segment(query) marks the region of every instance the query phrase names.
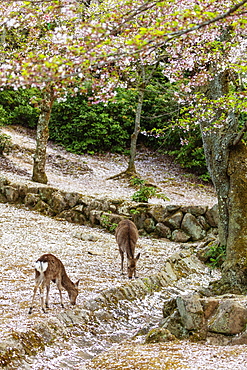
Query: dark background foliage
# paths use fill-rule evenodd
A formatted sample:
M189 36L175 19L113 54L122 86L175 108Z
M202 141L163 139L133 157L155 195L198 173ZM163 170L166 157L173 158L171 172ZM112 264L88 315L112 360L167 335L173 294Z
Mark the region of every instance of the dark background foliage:
M69 151L80 154L85 153L116 152L128 154L131 135L134 127L137 93L136 89L118 89L115 98L105 103L93 104L89 96L85 95L69 96L65 99L54 102L50 124L50 139L62 145ZM177 87L161 79L160 75L147 88L143 105L141 120L141 131L138 141L138 145L145 146L159 153L171 154L182 166L202 176L205 181L209 178L206 167L199 127L190 127L186 129L176 122L181 122L182 117L181 108L174 97L174 92ZM35 128L37 124L39 113L38 105L40 97L39 91L32 89L20 89L16 91L12 89L0 90L0 125L20 125L31 128Z

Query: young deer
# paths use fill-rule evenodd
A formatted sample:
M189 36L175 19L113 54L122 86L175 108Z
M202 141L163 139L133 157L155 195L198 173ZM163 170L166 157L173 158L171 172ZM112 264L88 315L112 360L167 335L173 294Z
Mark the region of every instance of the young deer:
M119 222L119 223L116 229L116 234L115 232L116 239L121 257L121 271L123 275L123 272L124 252L127 256L127 265L128 277L131 279L133 275L136 277L136 263L140 256L139 252L135 258L134 255L136 244L138 237L138 231L135 225L132 221L128 220L123 220Z
M62 291L61 293L62 287L67 290L71 304L75 305L78 294L78 290L79 280L74 284L69 278L66 272L63 264L58 258L51 254L44 254L36 261L35 266L35 284L33 296L30 309L29 310L29 314L32 314L33 305L36 293L39 286L40 286L41 300L41 304L43 312L46 312L45 307L48 308L49 304L49 299L50 281L56 283L60 296L60 301L63 308ZM45 306L44 305L44 289L46 286L46 293Z

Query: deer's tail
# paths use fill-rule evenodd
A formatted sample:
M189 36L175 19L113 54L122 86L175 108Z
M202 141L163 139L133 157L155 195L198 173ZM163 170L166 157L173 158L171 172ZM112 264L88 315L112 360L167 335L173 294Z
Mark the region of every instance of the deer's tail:
M35 262L35 268L38 272L43 273L47 270L48 266L48 262L40 261L39 260Z

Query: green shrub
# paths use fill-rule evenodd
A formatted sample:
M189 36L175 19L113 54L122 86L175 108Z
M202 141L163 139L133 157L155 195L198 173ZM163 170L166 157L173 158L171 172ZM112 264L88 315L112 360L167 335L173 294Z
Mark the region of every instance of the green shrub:
M114 152L118 152L128 154L130 143L130 137L133 132L137 99L137 91L133 89L122 89L118 88L115 98L106 103L91 104L89 96L83 95L68 97L65 101L55 102L53 108L49 127L50 131L50 139L64 146L67 150L77 153ZM138 144L142 144L160 152L172 155L181 166L200 176L205 181L210 179L206 166L200 131L198 126L193 126L193 120L187 115L186 110L179 106L173 94L179 87L166 81L160 70L146 89L141 117L141 132L138 138ZM0 92L0 124L22 125L28 127L36 127L38 121L39 111L36 107L40 97L40 92L35 89L20 89L16 91L12 89L5 89ZM184 115L187 121L187 129L175 123L182 121Z
M8 113L2 105L0 105L0 126L3 125L9 124L8 123Z
M201 135L199 127L186 133L182 132L180 138L180 145L176 145L175 149L166 151L169 154L175 156L177 162L183 167L192 170L199 175L207 175L207 170L204 151Z
M10 89L5 89L0 92L0 98L1 104L0 113L2 117L0 122L3 124L16 125L20 125L28 127L36 127L39 115L39 110L31 102L34 96L40 97L39 91L35 89L20 89L16 90ZM2 116L2 108L4 111L4 116Z
M221 245L218 243L216 244L212 244L209 249L207 253L206 252L206 257L208 257L209 265L210 265L214 268L218 267L222 267L221 266L225 260L226 256L226 247Z
M133 125L130 116L130 107L127 114L127 104L125 99L121 100L120 97L115 103L111 102L107 105L103 103L95 104L90 104L87 96L80 95L75 97L70 97L64 102L54 104L50 124L50 138L55 141L60 143L66 147L69 151L79 153L85 153L104 152L108 151L115 152L122 152L129 144L130 136Z
M150 198L154 197L161 198L165 200L170 200L164 194L160 193L156 187L148 185L144 179L141 179L137 177L132 177L130 180L131 185L139 189L132 195L132 200L136 202L140 202L147 203Z

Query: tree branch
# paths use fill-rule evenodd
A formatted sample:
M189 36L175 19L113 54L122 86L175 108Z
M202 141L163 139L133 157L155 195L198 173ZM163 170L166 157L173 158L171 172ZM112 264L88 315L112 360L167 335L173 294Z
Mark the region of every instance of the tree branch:
M220 20L226 18L234 13L245 4L247 3L247 0L242 0L241 2L235 5L226 12L221 14L214 18L210 20L202 22L186 30L175 32L171 34L170 35L169 40L173 39L173 38L182 36L183 35L194 31L207 26Z
M233 142L233 146L236 146L241 140L245 132L247 132L247 121L246 121L243 127L236 137Z

